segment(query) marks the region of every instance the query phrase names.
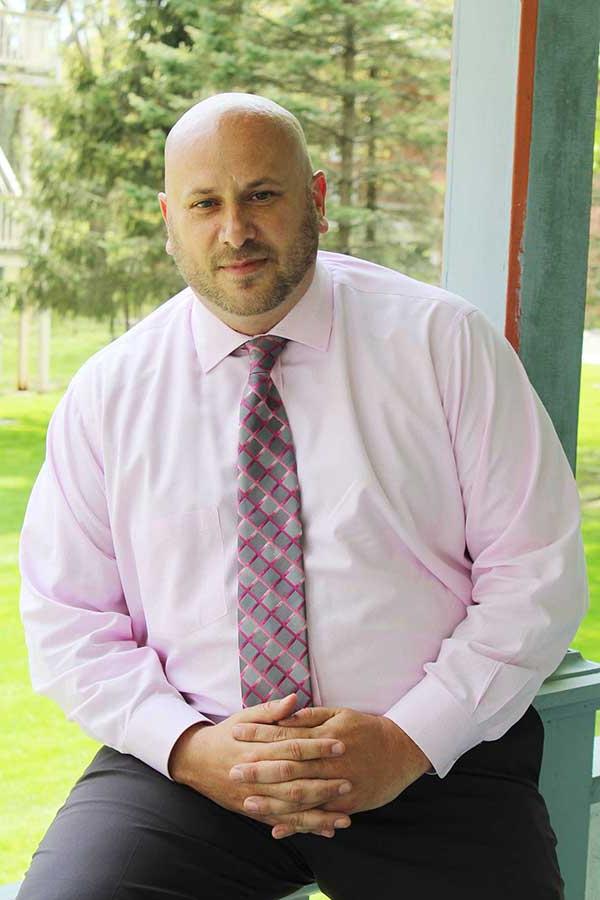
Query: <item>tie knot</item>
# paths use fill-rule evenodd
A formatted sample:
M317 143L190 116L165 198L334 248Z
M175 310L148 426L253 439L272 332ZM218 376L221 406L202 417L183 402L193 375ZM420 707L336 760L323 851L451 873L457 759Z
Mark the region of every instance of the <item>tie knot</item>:
M262 335L248 341L243 345L249 354L250 358L250 366L251 372L262 371L270 372L278 356L283 349L288 339L273 335Z

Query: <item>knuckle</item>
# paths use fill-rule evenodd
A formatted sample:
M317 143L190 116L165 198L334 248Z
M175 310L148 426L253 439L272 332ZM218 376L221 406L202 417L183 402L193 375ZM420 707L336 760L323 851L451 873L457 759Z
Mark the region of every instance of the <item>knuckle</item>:
M289 799L293 802L297 803L302 802L304 795L304 791L301 785L297 784L292 784L289 791Z
M292 780L294 773L294 768L292 763L283 761L281 764L281 777L285 780Z
M291 827L298 829L302 828L304 824L303 815L292 815L288 816L288 820L286 824Z
M295 760L302 760L303 757L301 743L297 740L289 740L289 750L291 757Z
M311 822L311 827L318 829L320 831L326 829L332 828L333 826L330 820L325 815L321 815L315 818Z

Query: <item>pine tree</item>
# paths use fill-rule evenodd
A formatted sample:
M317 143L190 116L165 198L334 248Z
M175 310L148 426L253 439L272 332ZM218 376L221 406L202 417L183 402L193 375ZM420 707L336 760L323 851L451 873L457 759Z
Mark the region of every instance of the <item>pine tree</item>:
M34 143L26 270L14 289L13 299L76 313L130 320L145 306L155 306L184 285L164 249L164 229L155 194L163 187L163 152L166 135L179 116L195 102L219 91L244 91L264 94L296 113L305 128L314 167L327 171L329 188L327 212L333 227L320 246L362 256L425 279L437 279L441 240L442 198L449 71L450 0L431 0L425 6L413 0L289 0L267 4L264 0L176 0L159 4L145 0L106 0L95 13L85 40L73 41L66 50L62 84L34 100L46 124Z
M442 195L449 80L450 3L446 0L425 4L396 0L298 0L280 3L234 1L228 4L205 2L198 6L198 25L187 30L194 38L191 44L167 50L154 48L157 60L177 62L178 85L194 101L222 89L263 93L297 114L305 129L316 167L323 168L329 174L330 194L328 209L334 226L321 245L345 253L352 253L407 270L419 277L438 278L442 225Z

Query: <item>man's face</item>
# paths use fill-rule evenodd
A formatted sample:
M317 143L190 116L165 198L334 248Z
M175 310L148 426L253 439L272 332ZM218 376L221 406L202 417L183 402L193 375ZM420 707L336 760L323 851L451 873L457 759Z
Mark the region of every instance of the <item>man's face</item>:
M187 284L222 310L239 315L256 315L273 309L296 292L304 293L307 287L306 276L316 257L325 193L325 177L319 172L308 186L295 142L288 132L262 117L238 115L224 117L195 131L178 144L167 174L167 194L159 197L169 233L167 248Z

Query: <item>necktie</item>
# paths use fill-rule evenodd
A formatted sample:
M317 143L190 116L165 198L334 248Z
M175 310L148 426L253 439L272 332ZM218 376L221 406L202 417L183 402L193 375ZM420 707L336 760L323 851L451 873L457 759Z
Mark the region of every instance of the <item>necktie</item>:
M298 698L297 708L312 705L305 606L300 501L294 446L288 419L280 394L271 377L271 370L287 339L271 335L261 335L246 342L244 346L250 356L250 373L241 402L238 456L238 640L243 707L248 707L297 692Z

